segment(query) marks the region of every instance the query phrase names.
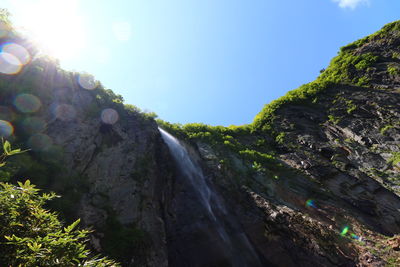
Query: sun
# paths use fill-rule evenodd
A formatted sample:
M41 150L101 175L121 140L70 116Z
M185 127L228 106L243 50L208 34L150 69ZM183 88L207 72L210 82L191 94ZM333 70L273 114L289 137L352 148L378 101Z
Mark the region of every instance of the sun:
M73 57L77 57L79 53L85 47L86 39L83 17L79 15L78 10L79 0L23 0L21 1L14 1L14 5L13 9L15 9L13 16L15 24L21 28L30 39L34 41L43 54L47 54L60 60L61 61L69 59Z

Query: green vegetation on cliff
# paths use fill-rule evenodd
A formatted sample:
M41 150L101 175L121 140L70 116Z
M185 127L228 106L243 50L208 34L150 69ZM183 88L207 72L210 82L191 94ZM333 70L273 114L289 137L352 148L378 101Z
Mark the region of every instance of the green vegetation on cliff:
M159 122L162 126L167 128L180 136L208 138L221 141L216 132L222 133L231 131L244 133L257 132L263 132L275 135L279 134L274 131L274 121L278 110L284 106L288 105L305 104L312 104L318 102L318 95L324 92L328 89L342 85L368 86L370 77L364 75L366 71L380 60L380 55L376 52L371 52L363 53L356 50L371 41L382 42L381 40L388 42L392 41L391 37L400 35L400 21L396 21L385 25L380 31L341 48L339 54L331 62L328 68L314 81L301 86L297 89L290 91L284 96L265 105L261 112L256 115L252 124L243 126L232 126L228 127L216 126L215 127L201 124L174 125L160 121ZM396 70L394 66L389 66L388 71L392 75ZM394 56L400 53L395 51Z
M394 40L400 36L400 21L396 21L385 26L378 32L344 47L340 49L338 55L331 60L330 64L315 81L305 84L268 104L256 115L252 123L248 125L223 127L194 123L184 125L168 123L158 119L158 125L181 139L192 143L203 142L211 145L219 154L222 163L225 164L231 161L224 156L233 152L248 166L261 170L268 170L274 175L279 168L279 161L275 155L278 148L295 148L300 145L294 142L289 133L294 130L295 125L287 125L285 129L276 121L283 122L277 118L283 117L282 112L287 107L297 106L314 110L326 110L325 119L326 123L333 125L339 124L345 116L350 116L357 111L357 105L354 101L346 99L345 95L334 95L338 93L333 93L332 107L323 107L319 104L322 99L326 98L329 91L334 92L341 88L352 88L356 89L369 88L375 88L380 89L379 81L382 75L396 75L398 66L393 62L400 53L396 48ZM368 47L372 44L374 49ZM382 132L388 131L386 127Z
M303 85L297 89L290 91L284 96L267 104L255 118L252 125L254 130L271 131L273 128L273 123L276 113L282 106L303 103L310 103L321 93L332 87L341 85L368 86L370 79L366 74L369 68L380 60L379 51L363 53L356 50L371 41L383 42L381 41L392 42L391 36L400 36L400 20L386 25L380 31L346 46L342 47L338 55L331 62L328 68L313 82ZM393 65L387 70L391 74L395 72Z
M14 239L7 241L16 243L27 242L24 246L15 248L14 254L3 254L9 260L15 257L15 261L6 264L6 260L0 262L1 266L16 266L20 264L27 266L76 266L80 264L90 266L106 266L101 263L111 265L112 261L96 259L90 260L86 244L90 236L91 231L70 229L70 233L63 231L63 225L60 220L76 225L78 218L77 212L82 196L88 193L90 184L87 175L78 170L72 169L65 165L65 148L58 146L46 132L52 123L72 123L78 120L99 122L100 127L92 130L104 135L104 145L112 145L116 138L109 132L112 132L113 123L118 122L127 126L132 118L140 124L154 123L155 113L145 113L133 105L125 105L122 97L111 90L107 89L90 74L64 71L55 59L39 54L34 45L17 33L9 22L7 10L0 10L0 53L7 44L24 52L24 56L29 59L26 63L15 66L16 71L10 72L3 63L0 73L0 135L19 147L30 150L28 152L9 159L6 165L0 168L0 181L9 196L27 195L26 203L20 202L20 206L10 207L5 213L31 203L37 208L36 212L48 214L55 225L44 225L40 236L17 235L16 228L10 228L10 225L3 224L4 228L11 237L14 233L17 238L34 238L28 240ZM105 223L102 230L106 231L102 246L105 246L101 252L115 258L130 258L133 247L145 256L142 247L136 248L147 242L144 231L133 227L129 228L117 223L110 210L109 218ZM29 183L25 186L13 186L22 178L28 177L33 184L43 189L44 195L39 195L37 189ZM43 249L28 252L31 241L36 243ZM44 242L51 242L57 250L65 250L65 256L50 248ZM24 224L25 222L10 221L11 224ZM56 213L49 211L43 207L44 204ZM54 231L54 236L43 235ZM2 200L11 202L19 198ZM61 196L56 198L52 191ZM117 239L123 235L124 239ZM96 152L103 148L99 147ZM46 256L42 250L46 251ZM32 260L37 257L37 261Z
M2 227L0 231L0 238L4 237L1 251L9 251L0 257L0 263L6 265L47 266L69 266L75 264L87 265L114 264L106 259L91 259L85 245L89 231L75 229L77 224L76 209L83 195L88 193L90 184L83 172L68 173L63 163L63 148L53 145L44 133L48 123L56 121L60 123L73 122L79 112L79 119L100 122L98 131L105 135L100 145L96 145L95 153L115 144L117 139L112 133L113 123L118 119L126 128L131 127L130 118L135 117L139 123L155 125L155 113L144 113L136 106L124 104L123 98L103 86L88 74L67 72L61 69L55 60L45 57L37 57L32 47L31 53L33 60L14 75L0 75L0 96L2 100L0 111L3 134L15 144L23 148L30 147L31 151L9 161L0 171L1 188L0 193ZM376 74L392 78L398 75L399 66L395 61L399 59L400 51L369 51L367 45L371 42L378 46L391 45L391 36L399 36L400 22L395 22L386 26L379 32L342 48L338 55L314 82L306 84L265 106L250 125L222 127L195 123L183 125L157 121L160 126L181 139L198 146L209 145L216 153L216 166L224 174L228 173L241 182L240 186L249 184L250 177L259 178L253 183L263 183L265 177L279 179L280 175L289 174L288 167L284 167L278 152L301 148L293 139L295 125L291 122L283 128L282 112L287 107L298 106L322 110L318 105L329 90L341 87L363 89L367 87L383 89L376 82ZM146 257L151 247L147 233L133 224L123 225L116 217L112 208L106 207L104 223L101 227L102 237L100 244L105 253L128 264L136 252ZM345 117L355 114L358 108L355 101L336 95L331 103L336 107L327 107L319 126L326 124L333 126L339 125ZM341 172L352 166L343 158L353 140L348 138L344 143L339 140L330 148L324 148L323 152L328 155L326 162L336 165ZM28 41L13 33L4 13L2 22L10 28L9 35L0 41L20 43L30 48ZM62 218L72 224L64 228L56 215L42 207L49 200L53 200L48 206L58 211ZM28 177L45 191L40 196L37 189L28 182L13 186L19 177ZM135 182L144 177L144 172L151 167L141 163L143 169L137 168L138 172L133 175ZM399 164L399 153L395 151L387 161L393 165ZM381 128L381 134L385 135L395 127L391 124ZM312 165L300 158L301 166L305 169ZM42 106L50 106L52 114L47 114ZM310 160L313 156L310 151L303 151ZM56 199L51 190L63 196Z

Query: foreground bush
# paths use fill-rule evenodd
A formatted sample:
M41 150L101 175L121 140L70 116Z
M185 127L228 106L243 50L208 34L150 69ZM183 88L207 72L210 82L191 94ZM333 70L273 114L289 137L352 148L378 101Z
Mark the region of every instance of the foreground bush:
M118 266L116 263L106 258L91 257L90 252L86 247L89 231L76 229L79 223L79 219L65 228L54 213L44 208L45 203L53 198L57 197L54 193L46 194L47 193L39 194L39 190L27 180L24 183L18 182L18 186L7 183L0 183L0 266L72 266ZM9 142L3 140L3 151L0 155L0 168L6 165L6 158L23 152L19 149L12 150Z
M0 183L0 266L118 266L115 263L105 258L89 258L89 251L86 247L85 243L88 238L89 230L80 230L76 229L79 219L65 228L54 213L47 210L42 206L48 201L56 197L56 194L39 194L38 189L27 180L25 183L20 183L16 186L6 183Z

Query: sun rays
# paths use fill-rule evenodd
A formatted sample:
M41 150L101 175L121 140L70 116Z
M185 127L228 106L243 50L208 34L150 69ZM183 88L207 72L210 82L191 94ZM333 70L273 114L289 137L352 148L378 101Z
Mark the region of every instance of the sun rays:
M13 15L13 19L17 25L21 25L22 29L29 38L33 40L43 53L62 60L77 56L86 44L86 36L83 17L79 15L78 9L79 1L75 0L24 0L22 1L13 1L14 8L19 11Z

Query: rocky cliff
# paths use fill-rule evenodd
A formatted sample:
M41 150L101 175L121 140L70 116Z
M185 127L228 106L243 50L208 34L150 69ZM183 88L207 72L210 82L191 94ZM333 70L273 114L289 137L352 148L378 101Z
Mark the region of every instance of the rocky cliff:
M239 127L211 127L199 124L180 126L164 123L164 127L192 144L197 150L206 170L242 226L250 241L267 265L284 266L397 266L398 262L400 219L399 179L400 87L399 83L400 65L400 22L389 24L378 32L343 48L327 69L323 71L316 81L306 85L267 105L256 117L253 124Z
M38 56L29 42L10 32L1 38L2 52L13 55L21 62L18 68L0 60L0 134L18 146L32 150L8 164L11 181L27 177L44 189L56 191L62 196L53 206L68 220L80 217L85 225L94 229L91 239L92 247L117 259L125 266L378 266L400 264L400 164L400 21L387 25L377 33L344 47L318 79L265 106L250 126L214 127L200 124L174 125L156 120L132 106L122 104L123 98L106 89L89 75L63 71L53 60ZM185 148L191 161L201 175L194 175L207 189L208 208L204 209L198 195L199 183L188 183L184 166L174 157L158 130L159 125L180 140L179 145Z

